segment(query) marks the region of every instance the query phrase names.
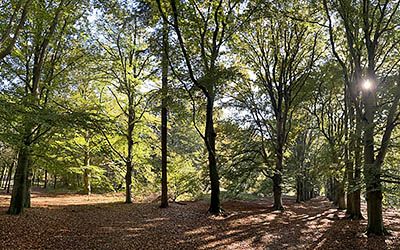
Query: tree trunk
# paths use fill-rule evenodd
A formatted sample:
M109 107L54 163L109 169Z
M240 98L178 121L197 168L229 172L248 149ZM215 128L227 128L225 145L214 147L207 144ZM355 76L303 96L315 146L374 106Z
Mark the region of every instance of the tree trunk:
M213 115L214 101L214 95L213 91L209 91L207 98L206 118L205 141L208 153L209 167L209 173L211 185L211 201L209 211L212 214L218 214L221 212L219 194L220 196L219 177L217 166L215 146L216 138L216 133L214 127Z
M54 174L54 179L53 188L56 189L57 183L57 176L58 175Z
M167 107L168 97L168 52L169 48L168 37L168 25L164 19L163 28L163 40L162 65L162 100L161 123L161 162L162 178L161 182L162 186L161 191L161 203L160 207L164 208L168 207L168 189L167 166L167 156L168 152L167 147L167 132L168 111Z
M364 121L364 168L366 188L367 204L368 221L367 234L385 235L386 231L383 224L382 209L382 188L380 179L381 169L381 164L375 162L374 139L374 131L375 125L374 120L376 101L375 99L376 91L375 89L363 92L364 110L365 108ZM372 76L370 80L376 83L376 78Z
M44 187L43 185L44 189L48 188L47 187L48 179L48 172L46 168L45 173Z
M32 158L31 154L28 159L28 170L26 184L26 193L25 197L24 206L26 208L30 208L31 206L31 189L33 176L32 169L33 165Z
M19 150L18 159L16 170L14 177L14 181L11 200L10 206L7 213L15 215L23 213L26 196L26 187L27 183L26 183L28 172L30 152L30 147L28 143L28 145L24 144Z
M12 173L15 165L15 161L13 161L13 162L10 166L6 182L6 186L5 186L7 194L10 193L10 189L12 177Z
M276 119L277 132L276 133L276 147L275 145L276 164L274 174L272 179L273 181L273 189L274 201L273 210L284 210L282 203L282 181L283 159L283 143L285 135L284 130L284 122L282 118L279 116L281 116L281 112L276 112L278 113L278 117Z
M362 122L359 114L356 117L356 127L355 138L356 140L354 154L355 159L354 174L354 181L355 189L352 195L353 195L353 214L352 219L357 220L365 219L364 218L361 212L361 178L362 156L362 140L361 136L362 132Z
M297 177L296 180L296 203L300 203L302 200L302 194L301 181L300 177Z
M345 209L346 209L345 195L344 184L345 183L337 182L337 203L338 209L344 210Z
M277 153L276 169L274 174L273 177L273 188L274 202L273 209L276 210L282 210L284 209L282 203L282 186L281 188L282 180L282 174L281 176L283 156L282 153Z
M0 187L4 186L3 185L4 180L6 176L6 171L7 167L6 163L3 167L0 179Z
M132 163L133 155L133 148L134 142L133 140L134 122L135 113L133 99L132 101L132 96L129 96L129 107L128 120L127 141L127 147L128 153L126 163L126 173L125 177L126 187L126 198L125 203L129 204L132 203L132 182L133 162Z
M88 149L85 154L84 164L85 166L83 177L84 187L84 193L88 195L92 194L91 193L90 175L90 155Z
M125 177L126 187L126 196L125 203L129 204L132 203L132 170L133 172L132 162L130 161L129 160L126 164L127 169Z

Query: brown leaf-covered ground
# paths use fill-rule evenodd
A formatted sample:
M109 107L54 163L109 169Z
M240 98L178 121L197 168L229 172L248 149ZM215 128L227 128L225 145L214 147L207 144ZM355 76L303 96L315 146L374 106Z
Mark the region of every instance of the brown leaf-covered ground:
M367 238L363 233L366 227L366 221L349 221L343 219L344 213L335 209L322 197L297 205L290 197L283 199L287 209L282 213L270 211L271 202L268 198L256 201L224 201L223 206L227 213L227 217L215 217L205 213L208 207L206 202L186 202L187 205L173 204L167 209L159 209L157 203L145 203L123 204L121 195L96 195L88 196L69 194L52 194L34 193L32 201L33 207L20 216L10 216L6 214L10 196L4 194L0 194L0 249L7 249L400 249L400 212L393 210L385 210L385 224L392 232L392 236Z

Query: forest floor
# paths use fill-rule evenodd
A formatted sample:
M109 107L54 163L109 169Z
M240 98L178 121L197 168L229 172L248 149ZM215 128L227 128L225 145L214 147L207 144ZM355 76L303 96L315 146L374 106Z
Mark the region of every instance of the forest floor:
M254 201L225 201L223 206L227 213L225 217L220 216L216 217L206 213L208 206L205 201L187 202L183 205L174 203L167 209L160 209L156 203L142 203L124 204L122 195L93 195L89 198L83 195L65 194L47 194L34 192L32 200L33 207L20 216L11 216L6 214L10 196L0 193L0 249L400 249L400 211L389 209L384 213L386 227L391 230L392 235L385 237L366 237L363 232L366 227L366 221L351 221L343 219L346 214L332 207L326 199L320 197L297 205L292 198L287 197L283 200L287 210L283 212L271 212L271 200L265 199Z

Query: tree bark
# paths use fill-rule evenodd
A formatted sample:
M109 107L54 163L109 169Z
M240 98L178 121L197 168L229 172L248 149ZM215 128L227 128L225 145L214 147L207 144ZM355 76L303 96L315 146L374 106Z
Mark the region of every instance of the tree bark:
M168 112L167 106L168 98L168 53L169 49L168 36L168 25L164 19L163 26L163 40L162 65L162 99L161 122L161 164L162 178L161 182L162 186L161 191L161 203L160 207L164 208L168 207L168 189L167 166L167 157L168 153L167 144L167 137L168 130L167 132Z
M26 193L25 197L24 206L26 208L30 208L31 206L31 188L33 179L32 164L33 166L32 157L33 156L29 155L28 162L28 168L26 184L26 189L25 193Z
M216 137L216 133L214 127L213 115L214 101L214 90L210 90L207 97L206 118L205 141L208 153L209 169L209 173L211 185L211 201L209 211L212 214L218 214L221 212L219 194L220 196L219 177L217 166L215 146Z
M28 173L30 150L30 142L23 144L19 151L18 157L18 161L14 177L14 181L10 206L7 213L14 215L21 214L24 209L25 200L26 196L26 187L27 183L26 182Z
M364 110L365 108L364 119L364 167L366 190L368 221L367 234L384 235L386 231L383 224L382 209L382 188L380 178L381 168L381 164L375 162L374 139L374 131L375 125L374 121L376 102L375 98L376 92L374 88L372 91L363 91ZM376 78L373 73L370 72L370 80L376 83Z

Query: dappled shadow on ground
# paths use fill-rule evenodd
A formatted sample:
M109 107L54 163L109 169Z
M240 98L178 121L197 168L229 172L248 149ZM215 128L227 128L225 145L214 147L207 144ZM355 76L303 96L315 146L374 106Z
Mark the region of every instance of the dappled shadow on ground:
M189 202L185 205L173 204L167 209L159 209L156 203L144 203L122 204L123 196L110 196L96 195L89 197L69 194L65 195L47 195L35 194L32 203L34 207L21 216L10 216L5 214L8 204L8 196L0 195L0 237L1 249L153 249L369 249L400 249L400 217L398 211L390 210L385 213L386 223L393 232L391 237L368 238L363 235L366 221L352 221L344 220L344 212L336 210L324 198L318 198L297 205L291 197L285 197L286 210L282 212L272 211L270 198L256 201L230 201L222 203L228 215L217 217L206 214L208 206L206 202Z

